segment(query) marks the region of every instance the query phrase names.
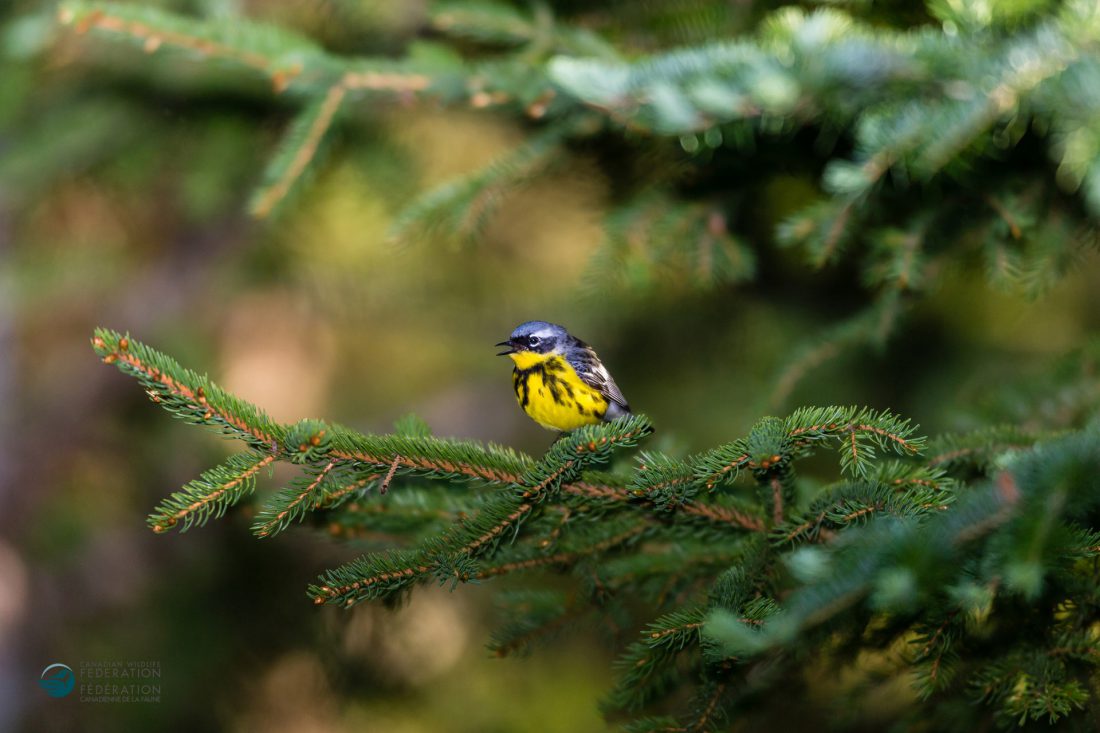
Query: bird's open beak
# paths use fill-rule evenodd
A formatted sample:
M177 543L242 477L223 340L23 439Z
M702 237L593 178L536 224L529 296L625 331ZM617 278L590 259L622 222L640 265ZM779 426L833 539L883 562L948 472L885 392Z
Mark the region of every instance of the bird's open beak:
M511 341L504 341L494 345L499 346L503 346L508 347L508 349L497 354L499 356L512 354L516 351Z

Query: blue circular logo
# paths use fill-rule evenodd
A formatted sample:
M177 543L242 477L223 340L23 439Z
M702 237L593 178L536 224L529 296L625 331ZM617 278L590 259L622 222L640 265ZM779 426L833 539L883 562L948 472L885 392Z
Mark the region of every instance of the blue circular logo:
M55 663L46 667L40 675L39 684L49 696L56 698L65 697L72 691L75 683L75 676L71 668L64 664Z

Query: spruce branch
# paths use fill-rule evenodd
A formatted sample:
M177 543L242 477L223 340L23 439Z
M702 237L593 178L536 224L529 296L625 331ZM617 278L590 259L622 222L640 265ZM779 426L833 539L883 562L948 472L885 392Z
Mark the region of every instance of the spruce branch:
M498 564L483 566L477 571L476 577L480 580L522 570L549 566L566 567L574 565L583 559L594 558L606 551L636 542L653 529L650 524L633 522L626 529L600 541L593 544L573 549L565 548L551 555L535 554L524 559L518 559Z
M483 571L471 562L480 555L492 555L507 536L517 537L523 523L543 504L555 496L563 483L580 474L581 470L592 463L605 462L614 448L633 445L652 430L647 420L640 416L630 416L602 425L586 426L558 440L540 461L529 467L516 482L498 491L472 518L461 520L439 537L431 538L409 554L402 556L408 564L399 570L392 556L367 556L321 576L321 585L310 586L310 594L317 603L338 603L347 605L405 590L414 583L424 581L433 576L441 580L467 581L478 578ZM588 549L598 552L600 545Z
M797 564L813 581L803 586L785 602L780 613L756 633L746 634L723 612L712 614L707 633L729 654L750 656L772 649L798 635L827 622L869 596L875 606L886 609L900 608L910 601L911 583L917 568L951 568L954 557L972 543L1001 527L1017 516L1021 499L1020 489L1011 475L1005 473L983 490L970 493L955 503L951 511L935 514L923 525L906 518L872 522L861 528L847 531L828 550L828 560L814 552L795 557Z
M672 537L657 530L646 543L637 545L635 552L603 558L585 591L593 598L636 590L656 600L656 608L666 607L685 590L745 560L753 545L748 545L740 538L732 540L723 533L718 536L697 536L694 532L688 536Z
M471 3L455 2L437 3L432 9L430 20L432 29L441 33L490 45L513 46L532 42L539 31L533 18L512 7L502 3L488 2Z
M98 328L92 345L103 361L140 380L156 403L190 422L208 426L286 461L298 463L307 461L319 467L335 460L331 475L308 491L309 481L273 498L258 516L257 531L266 536L277 532L309 511L333 507L353 495L360 494L381 478L399 475L441 480L468 479L499 485L519 484L534 464L530 458L497 446L411 435L364 436L337 425L308 420L293 426L276 424L254 406L224 392L211 381L185 369L169 357L116 332ZM570 477L544 476L546 487L579 496L630 503L638 499L623 488L582 480L582 469L572 466L561 471ZM589 466L592 460L601 460L610 444L632 443L649 429L639 426L637 434L630 428L621 436L579 434L573 450L582 458L576 466ZM690 503L683 510L711 521L738 523L752 529L757 525L732 508ZM519 521L535 507L531 503L511 521ZM541 479L528 476L529 486L537 488Z
M334 459L329 461L321 469L311 471L297 481L297 485L288 488L267 503L257 515L253 527L253 532L260 537L268 537L282 530L291 522L301 517L309 510L319 508L329 494L324 487L332 471L339 463Z
M480 170L447 182L421 195L399 213L390 229L390 238L396 241L409 241L418 230L433 235L444 234L465 243L475 240L503 200L504 195L538 175L553 163L561 142L570 130L569 120L548 125L517 148L502 155Z
M864 524L873 517L885 515L898 517L919 516L947 509L953 499L952 495L928 485L921 479L914 479L901 491L902 484L867 480L863 481L844 482L826 491L824 496L810 505L807 515L793 518L788 524L776 523L775 537L779 543L792 543L803 540L813 542L834 537L836 532L850 525Z
M637 719L633 728L712 729L744 706L756 691L790 678L792 650L827 645L841 650L908 645L913 652L901 659L922 699L956 698L963 688L1003 721L1060 720L1088 703L1085 684L1100 663L1092 620L1100 610L1091 565L1100 552L1100 532L1091 526L1100 502L1100 426L1043 435L1010 426L937 439L929 456L914 424L888 410L843 406L806 407L757 421L746 436L684 459L644 450L633 470L600 471L619 450L632 447L653 430L645 416L630 416L566 434L537 459L501 447L434 437L422 422L403 418L391 435L369 435L316 419L282 425L157 351L115 332L99 329L91 342L98 356L140 382L154 400L174 414L242 441L247 448L164 500L148 519L155 532L194 526L221 515L251 492L257 474L278 460L302 469L289 485L263 500L252 530L264 538L308 517L337 537L368 540L375 550L321 574L307 592L315 603L349 606L365 600L391 600L426 582L456 585L514 575L517 582L552 571L573 585L567 592L522 591L510 606L512 616L491 647L499 654L514 653L583 622L614 633L642 629L616 663L620 676L604 707L631 712L680 699L692 701L675 717ZM803 481L794 469L822 449L833 454L841 478L825 486ZM1000 649L1001 639L1021 615L1046 619L1045 634Z
M642 474L648 469L644 456L639 466L639 472L631 483L619 486L604 478L605 483L596 483L589 481L576 481L562 485L562 493L587 499L589 505L601 505L609 507L630 507L663 516L672 510L717 526L727 525L751 532L760 532L764 530L763 522L748 511L713 498L704 502L671 492L665 495L663 490L687 482L676 479L668 483L654 482L654 476ZM685 485L683 489L694 495L695 491Z
M917 635L911 642L916 650L914 654L914 683L920 696L926 698L943 689L954 678L953 664L958 654L955 643L965 629L960 628L960 612L956 609L948 612L939 624L918 627Z
M368 501L355 501L345 506L322 498L321 512L316 522L334 536L355 539L381 533L397 539L399 544L410 544L412 540L440 532L462 514L474 511L477 503L476 497L458 492L441 492L430 486L405 483L398 490ZM377 473L368 475L352 484L354 491L365 499L367 490L385 478ZM343 486L329 495L346 491ZM337 507L340 511L325 511Z
M967 467L985 471L991 467L999 456L1011 452L1029 449L1041 437L1012 425L985 428L968 434L957 435L951 434L939 436L930 447L929 466L945 470L949 470Z
M586 610L572 599L557 591L505 591L500 594L498 604L508 622L494 632L488 648L497 657L514 656L528 653L535 641L545 641L562 631L566 625L576 620Z
M610 287L638 292L672 286L687 286L692 290L703 290L750 280L755 273L755 253L730 230L728 216L719 203L685 201L667 192L652 191L639 194L628 204L614 210L605 218L605 239L591 256L584 280L587 289L594 294L605 294Z
M176 49L200 58L226 62L267 77L277 93L284 91L301 76L309 64L323 57L323 52L310 40L280 28L251 23L227 25L191 19L154 8L124 3L73 0L61 4L58 15L61 24L72 26L79 35L91 32L99 33L138 45L148 55L163 49Z
M784 405L797 385L810 373L855 347L864 346L881 346L893 330L895 325L904 312L907 304L896 285L878 297L870 306L840 322L828 326L823 333L797 346L776 381L770 399L770 404L774 407Z
M123 372L137 379L145 387L150 400L189 423L205 425L225 435L243 440L256 450L279 454L282 449L281 441L286 429L275 423L256 407L223 391L207 378L185 369L172 359L121 334L105 329L96 329L92 342L94 350L106 364L114 364Z
M429 11L431 30L445 35L491 47L501 48L518 47L526 59L537 58L553 52L574 53L615 59L618 55L610 45L587 30L556 21L548 5L540 4L533 6L530 12L524 12L504 3L491 0L449 0L433 4Z
M161 502L147 520L154 532L163 533L178 526L182 532L194 525L203 526L209 518L221 518L225 511L250 493L255 485L256 474L276 460L276 456L251 451L230 458L225 464L209 470L183 488Z
M701 709L697 717L682 730L689 732L711 730L722 719L720 703L727 690L727 684L724 680L709 685L710 690L704 690L705 694L701 699Z
M777 230L777 239L780 245L789 247L800 246L806 250L811 264L817 268L821 268L835 260L851 238L859 220L853 220L855 200L849 197L826 200L809 206L781 222Z
M750 532L760 532L764 530L763 522L759 518L751 516L731 506L726 506L716 503L685 502L678 508L685 514L704 518L715 523L728 524Z
M495 484L516 483L531 460L507 449L492 445L484 446L471 442L391 435L387 436L363 436L341 428L335 428L329 455L349 462L358 468L378 471L387 476L396 464L395 473L446 480L455 479L478 480Z
M58 20L80 34L95 33L133 43L149 54L173 49L187 54L196 62L221 62L267 78L275 94L289 93L301 106L278 149L269 162L260 185L251 199L250 212L259 219L267 218L277 211L317 162L322 143L351 95L381 94L404 97L428 91L436 80L414 64L379 59L343 58L329 54L311 40L288 31L251 22L231 25L188 18L157 9L121 3L74 0L62 4Z
M258 218L266 218L283 203L292 188L316 158L323 139L333 123L347 94L347 88L343 83L333 86L322 96L307 103L294 119L281 144L280 149L271 159L264 174L264 181L254 194L250 207L251 214Z

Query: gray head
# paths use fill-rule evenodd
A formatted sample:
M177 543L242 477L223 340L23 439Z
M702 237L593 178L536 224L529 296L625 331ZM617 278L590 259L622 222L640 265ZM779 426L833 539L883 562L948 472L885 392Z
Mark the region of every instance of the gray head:
M509 349L497 355L505 355L525 351L540 353L561 352L575 340L562 326L542 321L529 321L516 327L507 341L501 342L496 346L507 346Z

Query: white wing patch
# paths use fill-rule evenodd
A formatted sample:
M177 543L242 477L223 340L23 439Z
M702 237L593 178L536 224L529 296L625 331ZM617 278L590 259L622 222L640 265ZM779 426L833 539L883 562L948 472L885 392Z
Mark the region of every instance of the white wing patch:
M576 371L581 380L598 391L611 402L619 406L626 412L630 411L627 401L609 373L596 354L589 346L580 343L576 349L571 351L567 358L570 363Z

